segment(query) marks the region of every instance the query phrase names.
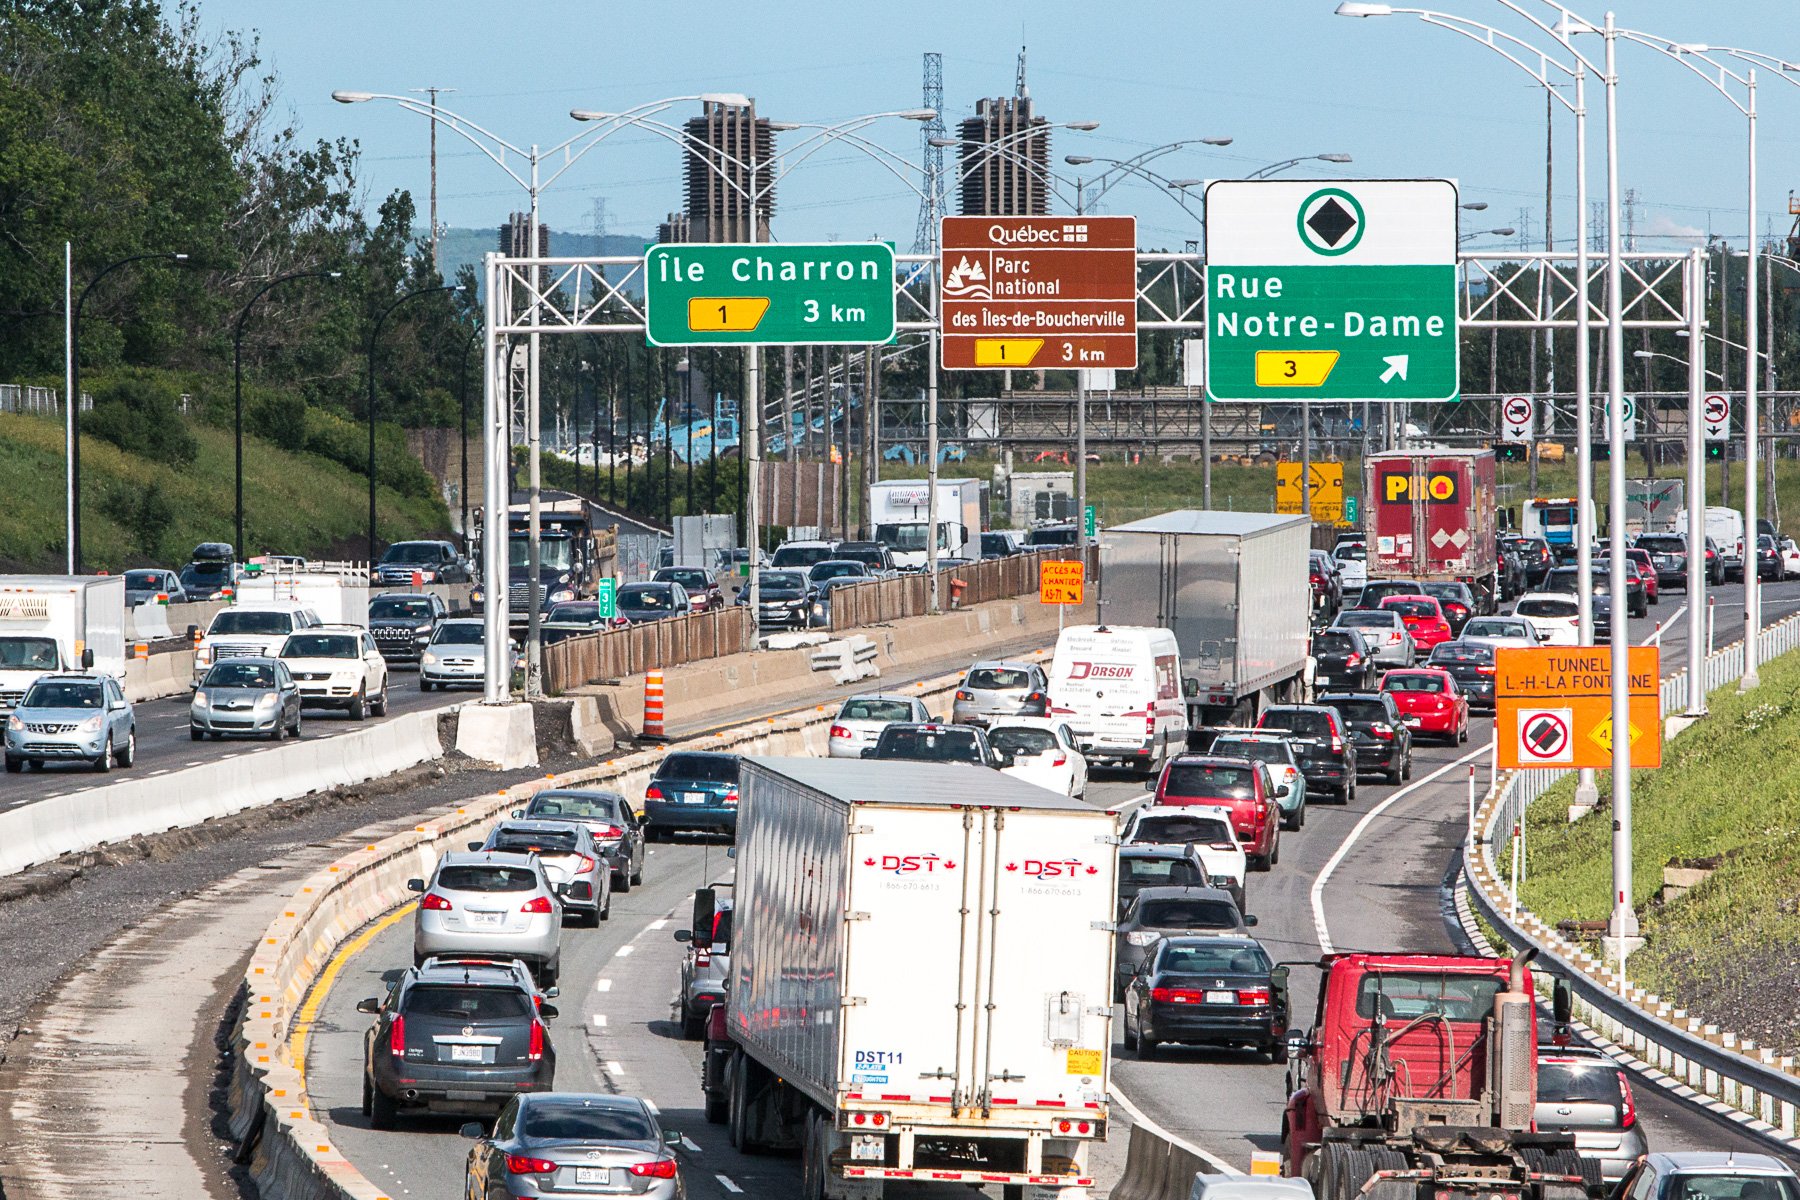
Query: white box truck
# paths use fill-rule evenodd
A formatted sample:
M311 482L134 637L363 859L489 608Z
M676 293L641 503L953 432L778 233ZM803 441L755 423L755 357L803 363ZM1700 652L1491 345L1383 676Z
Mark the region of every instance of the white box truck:
M283 602L299 604L314 612L325 624L346 624L367 627L370 584L368 573L360 568L347 568L338 570L272 570L257 574L247 574L238 581L235 602L248 608Z
M0 576L0 711L15 708L34 679L46 673L90 669L123 679L125 667L125 576L111 576Z
M728 1054L707 1057L708 1112L726 1116L733 1144L744 1149L800 1148L809 1197L874 1200L889 1180L998 1184L1079 1195L1092 1184L1088 1148L1107 1133L1117 818L1106 811L984 768L955 764L798 758L749 758L741 766L730 991L722 1023Z
M871 486L871 511L875 529L875 539L887 545L898 568L908 571L925 570L927 558L927 530L931 490L927 479L880 481ZM980 534L982 530L981 481L974 479L938 479L938 557L980 558Z

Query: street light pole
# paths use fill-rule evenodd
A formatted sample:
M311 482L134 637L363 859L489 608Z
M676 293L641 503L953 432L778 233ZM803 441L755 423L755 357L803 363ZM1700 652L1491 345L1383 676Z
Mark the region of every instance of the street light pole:
M243 480L241 342L246 322L252 307L263 295L280 283L299 278L341 278L342 273L333 271L311 271L286 274L269 281L250 298L238 315L234 330L234 430L235 498L235 554L239 562L245 561Z
M421 289L402 296L386 307L374 323L370 334L367 351L368 491L368 514L367 537L369 560L372 566L376 559L377 530L376 525L376 438L375 431L376 413L375 358L378 337L381 327L389 315L402 304L418 296L439 292L461 292L461 285L450 285Z
M461 529L463 536L463 551L466 557L470 548L470 508L468 500L468 364L469 354L481 332L479 327L473 331L462 355L462 374L460 395L461 467L459 495L461 504Z
M1704 305L1698 301L1704 294L1706 264L1704 250L1698 246L1690 248L1688 289L1689 393L1687 564L1688 637L1687 716L1700 717L1707 711L1703 664L1710 648L1705 641L1705 625L1707 608L1704 519L1705 499L1705 448L1702 407L1705 390Z

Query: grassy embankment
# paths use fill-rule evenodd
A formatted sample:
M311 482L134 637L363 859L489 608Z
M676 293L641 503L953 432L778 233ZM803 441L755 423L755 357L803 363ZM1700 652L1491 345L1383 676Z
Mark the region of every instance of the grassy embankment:
M93 436L82 436L83 544L88 570L117 571L133 565L184 564L198 541L234 539L233 441L230 431L196 423L190 426L199 443L199 457L189 466L172 466L129 454ZM245 436L246 552L274 551L317 557L363 556L367 518L367 478L315 454L286 452L257 437ZM0 471L5 500L0 506L0 571L62 571L64 567L65 481L63 428L60 422L39 416L0 413ZM427 535L448 529L446 512L438 498L407 499L384 487L378 490L378 534L385 540Z

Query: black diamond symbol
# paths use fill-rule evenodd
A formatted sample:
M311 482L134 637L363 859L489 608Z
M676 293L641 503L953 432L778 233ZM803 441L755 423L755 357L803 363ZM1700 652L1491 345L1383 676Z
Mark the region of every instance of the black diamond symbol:
M1335 247L1356 224L1356 218L1341 205L1335 197L1328 197L1325 202L1316 209L1306 222L1328 247Z

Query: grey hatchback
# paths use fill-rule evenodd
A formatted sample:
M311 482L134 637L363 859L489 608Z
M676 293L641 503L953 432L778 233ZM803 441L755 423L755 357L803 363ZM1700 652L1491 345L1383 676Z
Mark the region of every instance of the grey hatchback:
M190 706L190 739L197 741L209 734L216 740L228 733L264 736L276 741L301 734L301 693L286 664L278 659L261 657L235 657L212 665L194 692Z
M985 661L976 663L968 670L955 693L951 718L953 723L986 727L999 717L1048 715L1048 683L1042 668L1034 663L1011 661Z
M129 767L135 758L135 712L114 678L102 675L44 675L35 680L7 719L5 735L5 763L7 771L17 773L28 763L35 769L42 769L47 761L81 761L104 773L116 763Z
M1573 1133L1579 1155L1599 1161L1603 1178L1609 1182L1618 1181L1650 1148L1636 1114L1631 1087L1625 1071L1600 1052L1583 1047L1544 1047L1537 1059L1537 1098L1533 1123L1539 1131Z

